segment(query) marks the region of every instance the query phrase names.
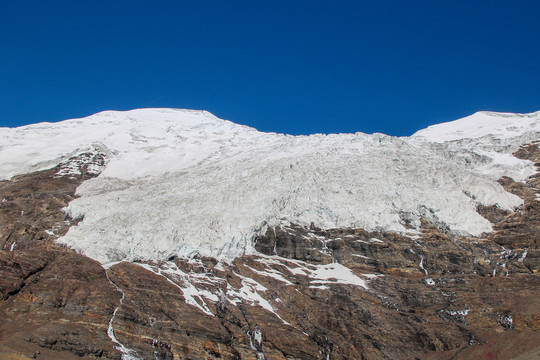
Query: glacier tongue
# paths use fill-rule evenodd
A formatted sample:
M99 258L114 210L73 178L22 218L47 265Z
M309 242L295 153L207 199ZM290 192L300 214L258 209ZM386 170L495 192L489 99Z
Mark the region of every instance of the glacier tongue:
M84 183L78 190L79 197L70 203L68 210L72 217L84 217L83 221L69 231L60 241L103 263L124 260L162 260L174 255L185 256L199 255L228 259L253 251L252 240L265 226L291 222L308 226L312 222L323 228L350 227L404 231L403 218L416 219L424 217L451 232L476 235L491 230L491 224L476 212L477 205L498 205L506 210L521 205L521 199L504 191L496 181L502 174L521 181L535 172L533 164L510 156L520 144L540 139L538 117L527 117L528 124L503 134L500 127L476 137L445 135L459 131L459 124L441 125L432 137L433 127L408 138L399 138L378 134L344 134L297 136L267 133L219 119L206 112L168 109L143 109L124 112L103 112L90 117L53 124L41 124L15 129L1 129L0 156L2 177L54 165L80 149L97 144L109 153L107 166L101 175ZM522 121L523 116L504 114L505 123Z

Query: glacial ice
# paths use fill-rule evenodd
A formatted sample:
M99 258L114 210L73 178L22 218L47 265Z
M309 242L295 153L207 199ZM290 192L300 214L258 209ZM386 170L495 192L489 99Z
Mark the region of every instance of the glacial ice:
M85 182L77 190L78 198L72 201L66 210L73 218L85 218L59 241L103 263L126 260L163 260L174 256L212 256L225 261L253 251L253 238L268 226L293 223L309 226L312 222L321 228L350 227L405 232L404 219L415 220L424 217L446 231L461 234L478 235L492 230L490 223L476 212L477 205L496 205L510 211L523 202L518 197L506 192L495 180L505 175L520 181L535 173L535 168L530 161L520 160L510 155L522 144L540 139L540 113L523 115L515 114L480 113L464 119L427 128L410 137L393 137L381 134L341 134L298 136L259 132L255 129L219 119L208 112L172 109L140 109L125 112L107 111L86 118L38 124L13 129L0 128L0 178L8 178L17 174L49 168L74 155L97 148L107 156L107 164L100 176Z

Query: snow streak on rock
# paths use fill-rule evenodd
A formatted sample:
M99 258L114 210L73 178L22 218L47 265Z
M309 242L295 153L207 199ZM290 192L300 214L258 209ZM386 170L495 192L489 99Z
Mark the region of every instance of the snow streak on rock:
M216 316L216 308L226 303L236 306L243 304L260 307L272 314L284 324L291 325L279 314L281 301L261 281L269 285L274 279L286 286L292 286L299 283L307 283L309 289L328 290L333 285L343 285L368 290L367 282L378 276L371 274L363 274L362 278L356 275L348 268L340 264L314 265L301 261L281 258L277 256L270 256L258 255L252 257L253 261L252 266L246 264L238 265L220 263L211 271L199 259L191 259L188 263L199 270L182 271L174 261L138 265L151 272L166 279L167 282L178 288L186 303L197 308L203 313L209 316ZM261 334L255 331L253 335L258 342Z
M420 259L419 266L423 271L426 274L424 275L429 275L428 272L423 265L424 259L424 258L421 254Z
M214 316L214 315L210 310L204 299L204 298L208 298L216 302L220 299L210 292L196 288L191 281L190 277L179 269L174 262L168 262L159 266L153 266L146 264L139 264L144 268L156 274L165 278L170 283L181 290L187 304L194 306L198 308L207 315ZM181 287L177 282L182 283ZM171 279L172 277L176 282Z
M115 317L118 310L123 303L125 298L125 294L123 290L118 287L115 283L111 281L108 274L105 269L106 276L108 280L122 295L119 305L116 307L110 320L107 332L108 337L117 345L115 348L122 353L122 360L137 360L140 358L136 357L136 352L133 350L128 348L124 345L115 337L114 332L114 328L113 326Z
M255 260L269 267L267 268L272 270L271 266L285 266L290 273L299 276L304 276L310 278L310 288L328 289L330 284L344 284L368 290L367 281L354 274L350 269L338 263L334 263L323 265L314 265L302 261L289 259L284 259L277 256L264 256L259 254ZM278 276L270 272L271 270L265 270L267 271L258 273L267 274L281 281L282 275ZM371 279L378 276L373 274L364 274L363 276L368 279ZM293 285L289 280L285 279L289 284Z

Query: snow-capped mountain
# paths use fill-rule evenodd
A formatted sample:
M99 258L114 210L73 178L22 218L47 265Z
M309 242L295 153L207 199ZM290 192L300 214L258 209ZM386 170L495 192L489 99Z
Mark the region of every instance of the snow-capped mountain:
M0 130L0 358L49 360L85 358L170 360L177 359L421 359L536 358L540 350L540 176L540 113L524 114L478 113L456 121L428 127L409 137L398 138L379 134L342 134L299 136L265 133L226 121L200 110L145 109L122 112L107 111L86 118Z
M253 251L253 239L268 227L283 224L315 225L326 229L352 227L414 234L423 217L442 230L456 234L478 235L492 230L490 222L478 214L477 207L495 205L509 211L523 203L520 198L505 191L497 181L503 175L520 181L536 173L532 162L515 158L511 155L522 144L540 138L540 112L525 115L481 112L456 121L428 127L409 137L398 138L379 134L342 134L295 136L262 132L218 118L205 111L166 109L141 109L123 112L107 111L86 118L31 125L13 129L0 128L0 176L6 179L17 174L49 168L77 154L89 151L103 153L107 162L100 176L84 183L76 192L80 197L71 202L67 210L73 218L85 218L58 241L104 263L126 260L157 260L177 256L203 255L228 260Z

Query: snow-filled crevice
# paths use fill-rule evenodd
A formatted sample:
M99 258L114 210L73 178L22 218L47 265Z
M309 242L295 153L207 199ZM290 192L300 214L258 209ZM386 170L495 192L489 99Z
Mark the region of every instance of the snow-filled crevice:
M420 255L420 259L419 266L421 270L426 274L424 275L429 275L428 271L425 268L423 264L424 264L424 259L423 255Z
M262 350L262 334L261 330L257 327L252 332L248 330L246 333L248 337L250 345L250 348L255 352L257 360L265 360L266 358Z
M138 360L137 353L133 350L128 348L117 339L114 333L114 320L116 316L117 312L122 305L126 297L125 292L112 281L109 276L106 269L105 272L107 279L116 289L118 291L122 294L122 296L118 305L115 309L111 318L108 325L107 334L113 343L116 344L115 349L122 353L122 360Z

